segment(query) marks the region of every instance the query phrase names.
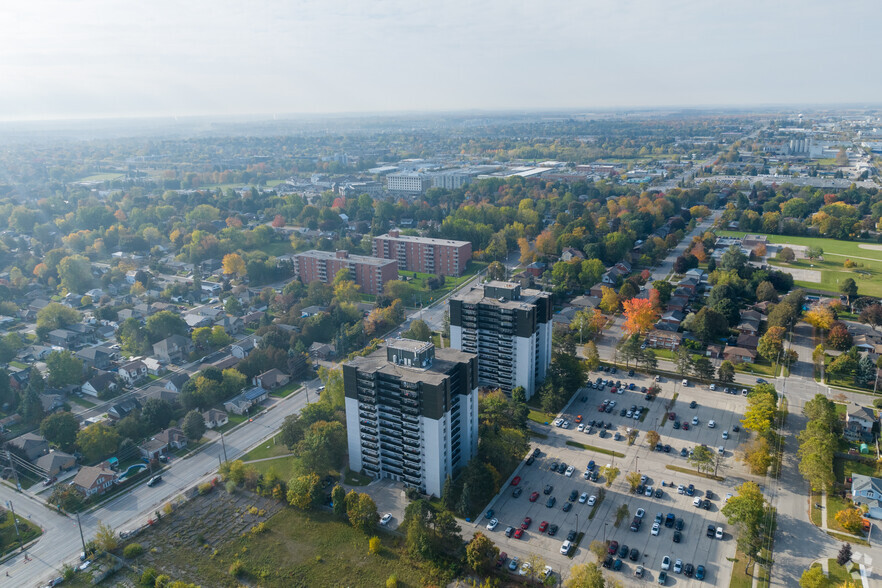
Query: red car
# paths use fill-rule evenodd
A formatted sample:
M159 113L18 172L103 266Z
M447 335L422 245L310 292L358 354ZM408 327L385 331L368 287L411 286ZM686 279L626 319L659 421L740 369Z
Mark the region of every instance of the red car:
M520 528L519 528L515 530L514 534L514 538L519 539L522 537L524 531Z
M534 491L529 498L530 502L536 502L537 498L538 500L539 495L538 491Z
M583 418L582 415L577 415L577 416L574 420L577 424L582 422Z
M611 388L611 394L616 394L617 392L617 386L616 388L615 386Z
M682 429L685 430L689 430L689 424L685 422L683 423L682 424Z
M617 552L619 547L619 543L615 540L610 543L608 550L608 554L615 555Z
M605 411L605 407L604 405L600 405L598 408L598 412L603 412Z
M668 416L669 420L676 420L676 413L674 412L670 412Z
M521 525L521 529L525 529L524 530L528 529L532 521L533 520L529 517L525 517L525 518Z
M512 487L513 486L517 486L520 483L521 479L521 477L519 476L515 476L511 482Z
M548 525L547 521L542 521L539 526L539 532L545 532L548 526Z

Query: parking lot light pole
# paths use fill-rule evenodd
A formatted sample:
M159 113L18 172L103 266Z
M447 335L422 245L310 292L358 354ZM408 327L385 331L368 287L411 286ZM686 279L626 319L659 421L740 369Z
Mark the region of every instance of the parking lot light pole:
M579 528L579 520L578 513L575 513L576 523L576 530L578 536Z

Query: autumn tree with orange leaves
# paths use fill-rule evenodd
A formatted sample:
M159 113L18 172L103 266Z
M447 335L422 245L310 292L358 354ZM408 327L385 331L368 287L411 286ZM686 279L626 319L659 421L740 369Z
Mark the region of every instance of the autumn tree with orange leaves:
M648 299L637 298L633 298L623 303L624 313L626 320L623 326L624 330L633 335L645 333L651 328L658 318L658 314L656 310Z

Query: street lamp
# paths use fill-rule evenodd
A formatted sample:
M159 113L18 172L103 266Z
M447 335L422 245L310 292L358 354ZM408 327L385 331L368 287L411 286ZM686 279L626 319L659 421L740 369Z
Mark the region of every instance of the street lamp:
M579 528L579 520L578 513L575 514L576 520L576 530L578 536Z
M606 530L608 523L605 523L604 526L603 537L603 541L605 544L605 536Z

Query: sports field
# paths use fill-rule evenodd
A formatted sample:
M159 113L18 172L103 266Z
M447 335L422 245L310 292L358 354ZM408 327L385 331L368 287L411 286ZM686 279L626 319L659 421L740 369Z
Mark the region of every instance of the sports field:
M858 287L858 294L878 297L882 297L882 245L821 238L774 235L765 235L770 243L820 247L824 252L824 260L814 260L800 259L788 264L769 258L768 262L783 269L789 268L820 271L821 277L820 282L804 281L796 278L795 283L800 286L838 292L840 283L849 277L855 280ZM743 237L747 233L740 231L716 231L719 236ZM848 258L859 265L853 268L845 268L843 264Z

